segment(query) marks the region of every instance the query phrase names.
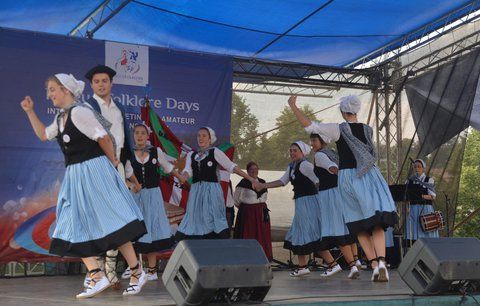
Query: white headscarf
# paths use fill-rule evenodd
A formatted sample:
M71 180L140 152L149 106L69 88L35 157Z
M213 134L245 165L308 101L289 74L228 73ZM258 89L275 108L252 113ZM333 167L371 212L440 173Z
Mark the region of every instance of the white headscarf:
M308 155L310 153L311 149L311 147L304 142L302 141L298 141L294 142L300 149L304 155Z
M217 140L215 132L213 129L207 126L203 126L205 127L201 127L208 130L211 140L211 144L214 144L216 141Z
M358 97L359 96L353 95L350 95L340 98L340 110L343 112L349 113L356 114L360 111L361 106L361 102Z
M59 74L55 74L55 77L60 81L62 85L66 88L73 94L75 98L79 98L82 93L84 89L85 83L76 79L75 78L72 74L68 74L60 73Z
M147 126L145 122L139 122L141 123L136 123L134 127L135 130L135 127L140 126L146 127L145 128L146 130L148 135L150 135L152 132L151 128L148 126Z
M414 159L414 163L418 162L422 164L423 169L426 169L426 164L424 160L420 159L416 159L415 161Z

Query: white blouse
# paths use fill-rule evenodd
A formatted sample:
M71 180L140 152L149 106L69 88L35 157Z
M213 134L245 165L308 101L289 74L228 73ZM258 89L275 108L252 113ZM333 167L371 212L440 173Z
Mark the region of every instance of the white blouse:
M310 134L313 133L319 134L326 143L330 143L331 141L335 142L339 140L340 138L340 127L338 123L324 123L316 122L312 121L311 125L305 127L305 131Z
M88 108L79 106L73 108L70 112L70 118L75 127L83 134L89 138L89 139L97 141L97 139L104 137L107 133L103 127L100 123L96 118L92 110ZM59 127L56 120L60 114L57 114L53 121L50 125L46 127L45 132L46 136L48 140L53 140L58 134L64 130L65 120L66 116L63 116L60 120L61 125Z
M234 173L233 172L234 169L237 165L230 160L225 154L224 152L219 149L215 147L214 150L214 157L218 164L224 168L224 169L230 173ZM183 173L187 173L191 177L193 174L192 167L191 162L192 164L191 157L194 152L192 151L187 154L185 167L183 171Z
M121 150L124 146L125 136L124 132L124 128L123 117L120 109L116 105L112 100L108 106L106 102L99 96L94 93L93 97L99 104L102 116L109 121L113 125L110 127L110 131L114 138L117 148L117 158L119 158ZM87 101L86 104L89 105Z
M313 182L313 183L318 184L319 180L317 176L315 175L314 170L314 165L308 161L304 161L300 164L299 171ZM290 175L294 173L294 168L290 169L290 167L289 166L283 175L279 180L283 183L284 186L287 185L290 180Z
M332 167L338 168L338 165L332 161L330 159L325 153L321 152L316 152L314 157L316 166L325 169L329 172L333 174L329 169Z
M161 149L157 147L157 152L158 158L157 162L166 173L170 173L173 171L174 167L168 160L167 162L167 157L166 155ZM130 161L128 159L125 168L126 178L130 178L134 171ZM134 153L135 158L140 164L144 164L148 162L150 155L148 154L142 159L136 154Z
M422 182L425 182L431 184L433 187L435 183L433 178L431 177L430 176L428 182L425 181L426 177L426 175L424 172L421 176L420 174L419 180ZM434 200L436 197L436 193L433 191L429 189L428 190L428 194L432 196ZM409 182L409 180L406 180L405 184L408 184ZM416 182L414 182L414 184L419 184Z
M236 187L234 194L234 202L235 206L238 206L243 203L244 204L250 204L265 203L267 200L267 192L263 193L259 199L256 192L250 189L249 189L242 187Z

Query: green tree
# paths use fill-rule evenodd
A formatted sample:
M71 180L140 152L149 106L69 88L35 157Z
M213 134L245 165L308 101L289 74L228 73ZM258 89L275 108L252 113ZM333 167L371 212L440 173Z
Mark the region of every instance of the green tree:
M472 212L479 207L480 199L480 176L478 152L480 152L480 132L473 130L468 136L464 155L460 181L460 187L457 210L456 221L457 224ZM473 218L456 230L454 234L457 236L468 237L475 237L480 238L480 214L476 214Z
M271 134L270 137L264 137L261 139L259 151L258 162L261 168L267 170L283 170L290 161L288 150L291 143L298 140L309 142L309 136L298 122L295 116L288 106L284 108L279 116L276 120L276 126L279 128ZM300 109L306 114L311 114L315 111L310 106L306 105ZM313 120L317 120L316 115L310 115L309 118Z
M259 120L251 113L250 108L240 96L234 93L232 97L231 129L231 140L235 147L235 155L234 160L240 167L244 167L248 161L255 159L259 147L256 138L254 138L258 133Z

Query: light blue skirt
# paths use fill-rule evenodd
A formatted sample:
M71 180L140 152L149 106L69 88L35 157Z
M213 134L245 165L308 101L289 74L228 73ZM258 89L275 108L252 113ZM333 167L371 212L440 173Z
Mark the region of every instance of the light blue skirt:
M344 204L338 187L325 190L319 191L318 196L320 201L319 206L321 222L322 246L322 250L327 250L337 246L342 246L350 244L354 242L354 238L349 232L344 220L343 211L344 210L343 206Z
M105 155L82 162L67 166L65 176L59 192L56 213L56 225L52 237L50 252L62 256L88 257L98 255L108 250L113 249L127 242L137 240L146 233L143 217L139 209L121 177Z
M228 238L229 231L226 216L225 202L220 183L216 182L202 182L192 183L187 203L186 212L178 228L176 236L176 240L187 239L220 238Z
M439 238L439 231L423 232L420 221L420 216L430 213L434 212L434 209L432 205L422 205L410 204L410 212L406 219L406 224L405 228L406 232L406 240L417 240L420 238Z
M159 187L154 188L142 189L137 193L132 193L134 199L143 215L145 224L148 232L134 244L135 250L142 254L169 249L173 244L171 229L165 210L162 193Z
M291 226L285 237L284 248L291 250L295 255L307 255L320 250L320 244L322 236L321 228L320 205L320 199L318 195L303 196L295 199L295 211Z
M350 233L355 234L366 231L371 232L376 226L380 226L384 228L392 227L396 224L397 220L396 208L387 184L385 180L376 166L373 166L367 173L358 178L356 169L343 169L339 171L339 188L344 200L344 218Z

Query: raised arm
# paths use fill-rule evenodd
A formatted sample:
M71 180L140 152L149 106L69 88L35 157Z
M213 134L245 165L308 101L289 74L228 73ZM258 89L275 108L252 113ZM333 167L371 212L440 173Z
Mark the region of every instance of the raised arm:
M45 125L42 123L36 114L34 110L34 103L30 96L26 96L21 102L20 105L27 115L28 118L37 137L42 141L44 141L48 140L47 136L45 131L46 129Z
M312 122L297 106L296 103L297 96L290 96L289 100L288 98L288 103L293 112L300 123L304 128L310 126Z
M322 137L324 141L328 143L331 141L337 141L340 137L340 130L338 124L334 123L324 123L314 122L307 117L296 105L296 96L291 96L288 101L288 103L296 117L307 133L314 133L318 134Z

